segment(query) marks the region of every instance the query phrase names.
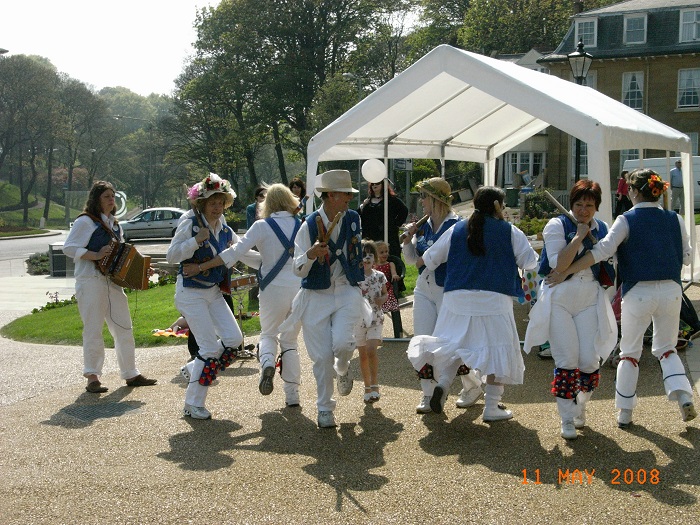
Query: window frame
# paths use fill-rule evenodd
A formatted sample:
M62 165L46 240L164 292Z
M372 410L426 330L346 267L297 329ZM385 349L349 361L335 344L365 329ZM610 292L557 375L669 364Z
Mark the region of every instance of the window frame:
M637 14L625 15L624 18L624 25L623 36L624 44L629 45L636 45L645 44L647 40L647 16L644 12L643 14L635 13ZM642 39L633 41L629 40L628 35L629 37L630 30L628 26L629 21L641 19L643 20L643 27L641 28L642 34ZM640 31L636 29L632 31Z
M622 77L622 95L621 102L631 108L644 113L644 91L645 87L644 82L644 71L631 71L629 72L623 72ZM630 87L633 75L636 75L636 80L640 93L640 107L635 107L626 103L627 96L631 91Z
M684 9L680 10L679 23L679 43L692 42L700 41L700 8L693 8L689 9ZM693 36L689 38L684 38L684 32L683 30L686 25L694 26ZM695 21L685 21L684 19L686 14L694 14Z
M682 68L678 70L677 83L677 109L695 109L700 108L700 67L698 68ZM694 86L689 91L695 91L695 98L698 103L690 104L685 104L681 105L681 96L685 97L686 90L681 84L682 80L681 77L684 72L693 72L694 80Z
M585 47L590 48L597 48L597 18L583 18L576 20L575 27L575 44L582 40ZM588 41L584 40L584 35L588 35L590 33L582 33L580 25L592 23L592 41Z

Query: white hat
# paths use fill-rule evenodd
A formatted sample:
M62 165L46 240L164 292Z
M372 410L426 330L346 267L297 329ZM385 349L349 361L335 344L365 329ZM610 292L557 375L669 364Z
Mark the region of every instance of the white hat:
M349 170L330 170L319 175L318 183L314 190L320 193L325 192L358 193L358 190L354 189L352 186L351 176Z
M232 189L229 181L223 179L216 174L211 173L201 181L192 186L188 191L188 201L193 202L208 198L217 193L223 194L225 198L225 208L231 207L237 194Z

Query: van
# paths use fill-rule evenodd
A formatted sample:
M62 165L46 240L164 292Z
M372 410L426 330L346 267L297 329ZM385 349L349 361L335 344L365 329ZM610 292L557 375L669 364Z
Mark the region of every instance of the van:
M662 177L666 181L670 181L669 170L674 168L676 161L681 160L680 157L663 157L659 158L653 158L628 160L624 161L623 170L631 171L640 167L651 169ZM692 156L693 168L693 175L695 183L694 188L694 210L700 210L700 156Z

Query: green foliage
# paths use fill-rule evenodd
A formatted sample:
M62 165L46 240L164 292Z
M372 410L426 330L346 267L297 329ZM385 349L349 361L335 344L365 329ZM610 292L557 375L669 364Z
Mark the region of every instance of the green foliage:
M525 198L523 218L549 218L559 213L557 209L546 196L543 189L537 189L528 194L525 194Z
M541 233L549 220L550 219L544 218L531 218L527 217L522 219L516 224L519 229L524 233L529 236L534 235Z
M31 275L48 275L50 272L49 255L47 251L42 253L36 253L32 254L26 262L27 263L28 273Z

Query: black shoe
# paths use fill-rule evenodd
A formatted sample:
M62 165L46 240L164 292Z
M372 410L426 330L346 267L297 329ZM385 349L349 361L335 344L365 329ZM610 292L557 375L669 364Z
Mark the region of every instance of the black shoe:
M259 390L262 395L270 395L272 392L274 387L273 382L275 371L275 366L268 366L263 369L260 380L259 386Z
M432 396L430 400L430 406L432 411L439 414L443 412L443 408L447 397L447 390L441 386L437 385L434 390Z

